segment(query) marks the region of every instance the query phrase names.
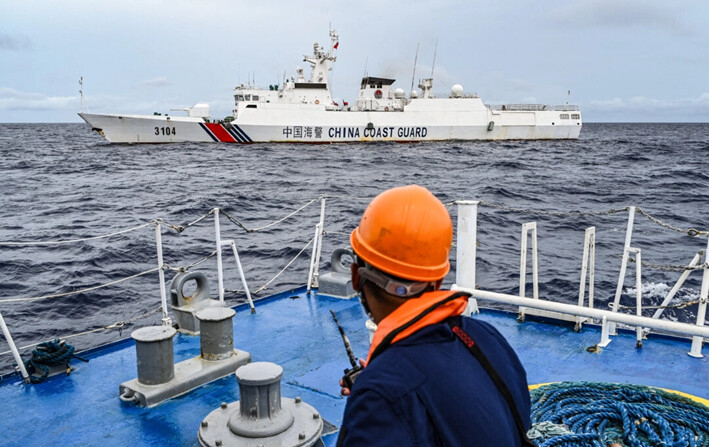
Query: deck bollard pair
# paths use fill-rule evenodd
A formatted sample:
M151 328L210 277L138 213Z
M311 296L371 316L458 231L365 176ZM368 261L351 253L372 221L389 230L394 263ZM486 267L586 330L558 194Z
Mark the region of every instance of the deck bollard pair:
M138 377L120 385L119 391L121 400L143 406L153 406L169 398L177 396L209 382L233 373L239 367L249 362L251 355L247 352L233 349L233 318L235 314L234 309L221 307L210 307L197 312L196 316L199 320L201 333L200 340L201 355L178 363L174 364L173 338L177 331L169 326L155 326L138 329L131 334L136 344L137 369Z

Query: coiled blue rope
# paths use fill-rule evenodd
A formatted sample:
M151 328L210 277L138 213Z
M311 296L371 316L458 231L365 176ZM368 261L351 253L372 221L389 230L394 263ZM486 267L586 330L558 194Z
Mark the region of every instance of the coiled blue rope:
M25 362L25 366L30 376L30 381L35 384L43 382L49 376L49 367L59 365L68 365L71 358L73 357L85 362L89 361L74 354L75 347L57 339L54 339L56 340L40 343L32 353L32 357Z
M614 442L629 447L661 446L674 447L709 447L709 407L679 395L640 385L585 382L564 382L543 386L531 391L531 418L533 427L547 424L559 427L565 434L544 436L542 429L533 440L539 447L578 447L583 446L606 447Z

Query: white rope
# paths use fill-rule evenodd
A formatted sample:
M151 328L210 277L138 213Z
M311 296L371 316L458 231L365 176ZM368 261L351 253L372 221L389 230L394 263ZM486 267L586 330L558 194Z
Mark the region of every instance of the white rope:
M15 302L32 301L45 299L62 297L86 292L102 288L120 283L134 278L158 271L158 267L127 277L99 285L76 291L62 293L35 297L17 298L0 299L0 303Z
M157 219L157 221L163 223L179 233L181 233L190 227L198 223L204 219L212 215L213 215L213 209L207 213L195 220L185 225L176 225L166 222L161 219Z
M152 221L142 225L124 230L102 235L78 239L53 241L35 241L27 242L5 241L0 241L0 246L20 246L43 245L57 245L74 243L111 237L140 229L154 224L156 222Z
M338 195L334 195L326 194L325 197L328 198L345 199L352 200L365 201L369 201L373 200L373 197L360 197L354 196Z
M293 263L313 242L315 238L313 237L287 265L278 273L271 279L263 285L253 292L256 294L259 293L265 289Z
M72 338L106 330L114 329L118 329L120 330L127 324L149 316L162 310L161 306L158 308L127 320L114 323L95 329L73 334L57 337L61 340L66 340ZM43 342L32 343L18 348L18 350L23 350L37 346ZM0 356L6 355L13 352L9 349L8 351L0 352Z
M322 195L313 199L301 207L282 218L278 220L264 226L255 228L248 228L243 224L231 216L222 209L220 208L221 211L225 216L229 220L243 229L247 232L255 232L263 230L271 227L284 221L289 218L298 213L309 206L313 203L322 198Z

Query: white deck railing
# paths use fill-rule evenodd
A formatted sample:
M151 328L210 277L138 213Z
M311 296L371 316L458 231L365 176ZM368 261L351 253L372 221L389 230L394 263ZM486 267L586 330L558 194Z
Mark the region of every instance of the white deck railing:
M653 317L642 317L642 271L641 250L630 245L636 207L628 207L629 215L620 273L615 296L610 310L593 309L593 291L595 252L595 227L586 230L578 304L568 304L539 299L538 295L536 223L526 223L522 225L522 233L520 263L520 296L477 289L476 277L477 215L479 201L458 201L457 241L457 265L455 290L467 291L472 296L467 312L478 312L477 299L483 299L520 307L520 320L524 319L525 312L530 313L528 309L537 309L533 314L564 320L575 320L579 326L586 318L600 320L602 327L600 346L606 346L611 340L610 336L616 334L615 323L621 323L635 327L638 346L642 344L644 328L666 331L692 338L689 356L702 357L703 338L709 338L709 328L704 326L709 292L709 263L698 265L701 253L697 254L663 302L662 308L668 304L692 269L703 269L703 275L696 323L692 324L659 319L663 309L658 310ZM628 260L631 253L636 254L636 315L619 313L619 302L623 286ZM527 236L530 231L532 236L533 288L535 297L529 298L525 295ZM591 272L588 279L589 301L588 307L583 306L587 272ZM690 235L706 236L706 232L687 230ZM709 252L709 237L705 254Z

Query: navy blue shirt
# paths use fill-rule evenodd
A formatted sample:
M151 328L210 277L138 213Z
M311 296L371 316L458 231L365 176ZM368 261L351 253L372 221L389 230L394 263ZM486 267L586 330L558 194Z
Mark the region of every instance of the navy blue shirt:
M402 446L494 447L521 446L521 440L508 404L493 382L477 360L454 334L445 322L425 327L408 337L392 345L371 361L358 377L348 399L337 446ZM473 338L510 390L525 427L530 428L530 400L525 371L514 351L498 331L488 323L462 316L462 329Z

